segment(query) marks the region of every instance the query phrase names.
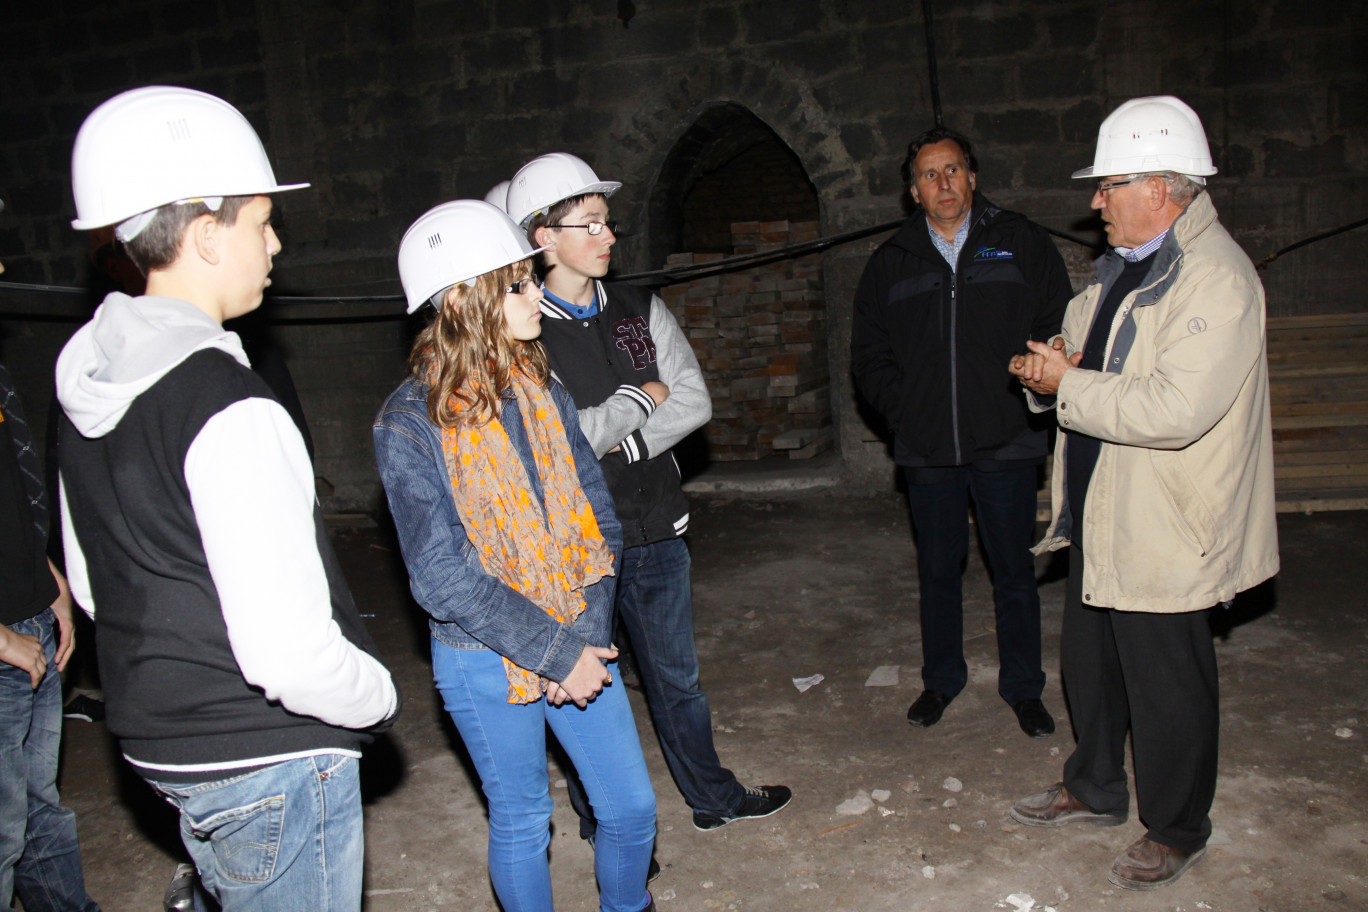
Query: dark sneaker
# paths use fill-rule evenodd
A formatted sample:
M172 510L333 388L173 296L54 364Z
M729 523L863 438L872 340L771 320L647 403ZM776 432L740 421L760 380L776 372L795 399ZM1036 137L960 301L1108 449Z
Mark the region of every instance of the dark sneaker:
M190 912L194 907L194 890L197 873L195 865L186 863L179 863L164 895L163 908L166 912Z
M105 707L103 701L86 694L79 694L71 699L64 708L62 715L66 718L92 722L102 721L105 716Z
M763 818L778 812L790 802L793 792L786 786L768 785L757 787L746 787L740 810L730 815L716 815L695 810L693 816L695 829L706 831L718 829L735 820L745 818Z

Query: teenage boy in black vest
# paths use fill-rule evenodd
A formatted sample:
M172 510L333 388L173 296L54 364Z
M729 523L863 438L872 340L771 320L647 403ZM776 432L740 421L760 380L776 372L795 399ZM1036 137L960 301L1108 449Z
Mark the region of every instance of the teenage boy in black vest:
M683 537L688 525L688 505L671 447L709 420L712 406L697 361L688 341L659 297L638 286L603 282L616 238L607 200L622 184L600 181L585 162L568 153L551 153L526 164L513 179L507 195L509 215L527 229L534 246L556 245L545 253L542 339L554 371L577 403L583 432L601 460L623 529L624 551L615 605L632 647L667 764L700 830L715 830L738 818L770 816L790 802L791 790L783 786L743 787L716 756L708 700L699 687L689 575L690 559ZM581 802L582 835L592 838L593 827Z
M238 337L221 324L258 308L279 243L271 225L272 193L302 187L278 185L256 133L238 111L218 98L185 88L149 87L117 95L86 118L73 151L73 187L80 231L111 224L147 280L144 296L111 293L58 357L58 396L65 413L59 440L67 561L73 595L96 620L96 640L109 726L131 766L180 812L182 837L205 887L225 911L360 908L364 849L357 763L361 745L398 714L398 693L358 617L314 496L312 466L300 431L264 382L251 370Z

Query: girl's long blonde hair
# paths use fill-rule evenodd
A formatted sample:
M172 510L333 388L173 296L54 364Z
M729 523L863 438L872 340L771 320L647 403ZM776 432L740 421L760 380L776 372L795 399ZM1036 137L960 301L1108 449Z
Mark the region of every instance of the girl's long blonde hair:
M531 276L531 260L523 260L486 273L473 280L447 289L434 319L416 338L407 365L414 377L428 384L427 409L430 420L442 428L453 428L464 422L481 425L498 416L501 393L509 386L513 370L518 370L544 388L549 384L550 371L546 353L539 340L517 341L508 337L503 307L505 289L515 281Z

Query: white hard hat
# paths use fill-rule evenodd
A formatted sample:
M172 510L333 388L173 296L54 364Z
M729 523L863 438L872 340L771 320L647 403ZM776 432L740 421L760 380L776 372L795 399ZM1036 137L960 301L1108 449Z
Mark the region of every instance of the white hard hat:
M623 186L620 182L600 181L594 171L581 159L569 153L549 153L533 160L522 167L513 178L507 196L507 212L512 219L525 229L534 216L563 200L585 194L601 194L607 198Z
M497 207L503 211L507 212L507 205L508 189L512 182L508 180L503 180L492 187L487 193L484 198L485 201Z
M1072 178L1083 178L1167 171L1172 171L1192 178L1204 185L1203 177L1217 174L1200 119L1194 110L1178 98L1171 96L1153 96L1132 99L1121 105L1104 120L1099 131L1093 166L1074 172Z
M306 183L279 185L256 131L235 107L212 95L180 87L152 86L124 92L104 102L86 118L77 135L72 156L72 184L77 216L71 225L81 231L117 224L176 201L267 194L310 186ZM151 216L121 234L126 241L143 228Z
M526 259L546 248L533 248L522 230L499 208L481 200L459 200L441 204L420 216L405 233L398 250L398 264L401 282L407 299L407 312L412 313L454 285L469 281L501 267Z

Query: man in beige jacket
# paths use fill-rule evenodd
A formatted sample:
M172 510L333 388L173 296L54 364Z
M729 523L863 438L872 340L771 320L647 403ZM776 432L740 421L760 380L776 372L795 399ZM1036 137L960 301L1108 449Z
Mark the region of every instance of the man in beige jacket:
M1048 345L1029 341L1030 354L1014 358L1008 369L1026 386L1033 409L1055 408L1059 427L1053 478L1053 523L1037 551L1070 548L1070 572L1062 630L1062 672L1077 743L1059 784L1015 803L1010 815L1022 824L1051 828L1077 821L1110 827L1126 822L1129 803L1124 758L1127 730L1132 734L1139 814L1148 831L1114 861L1109 880L1124 889L1149 890L1171 883L1203 855L1217 770L1218 677L1208 611L1272 576L1278 569L1263 290L1249 259L1221 225L1204 183L1215 171L1200 120L1190 107L1172 96L1131 99L1103 121L1093 166L1073 175L1098 180L1091 206L1102 216L1112 250L1098 261L1097 279L1070 303L1061 334Z

